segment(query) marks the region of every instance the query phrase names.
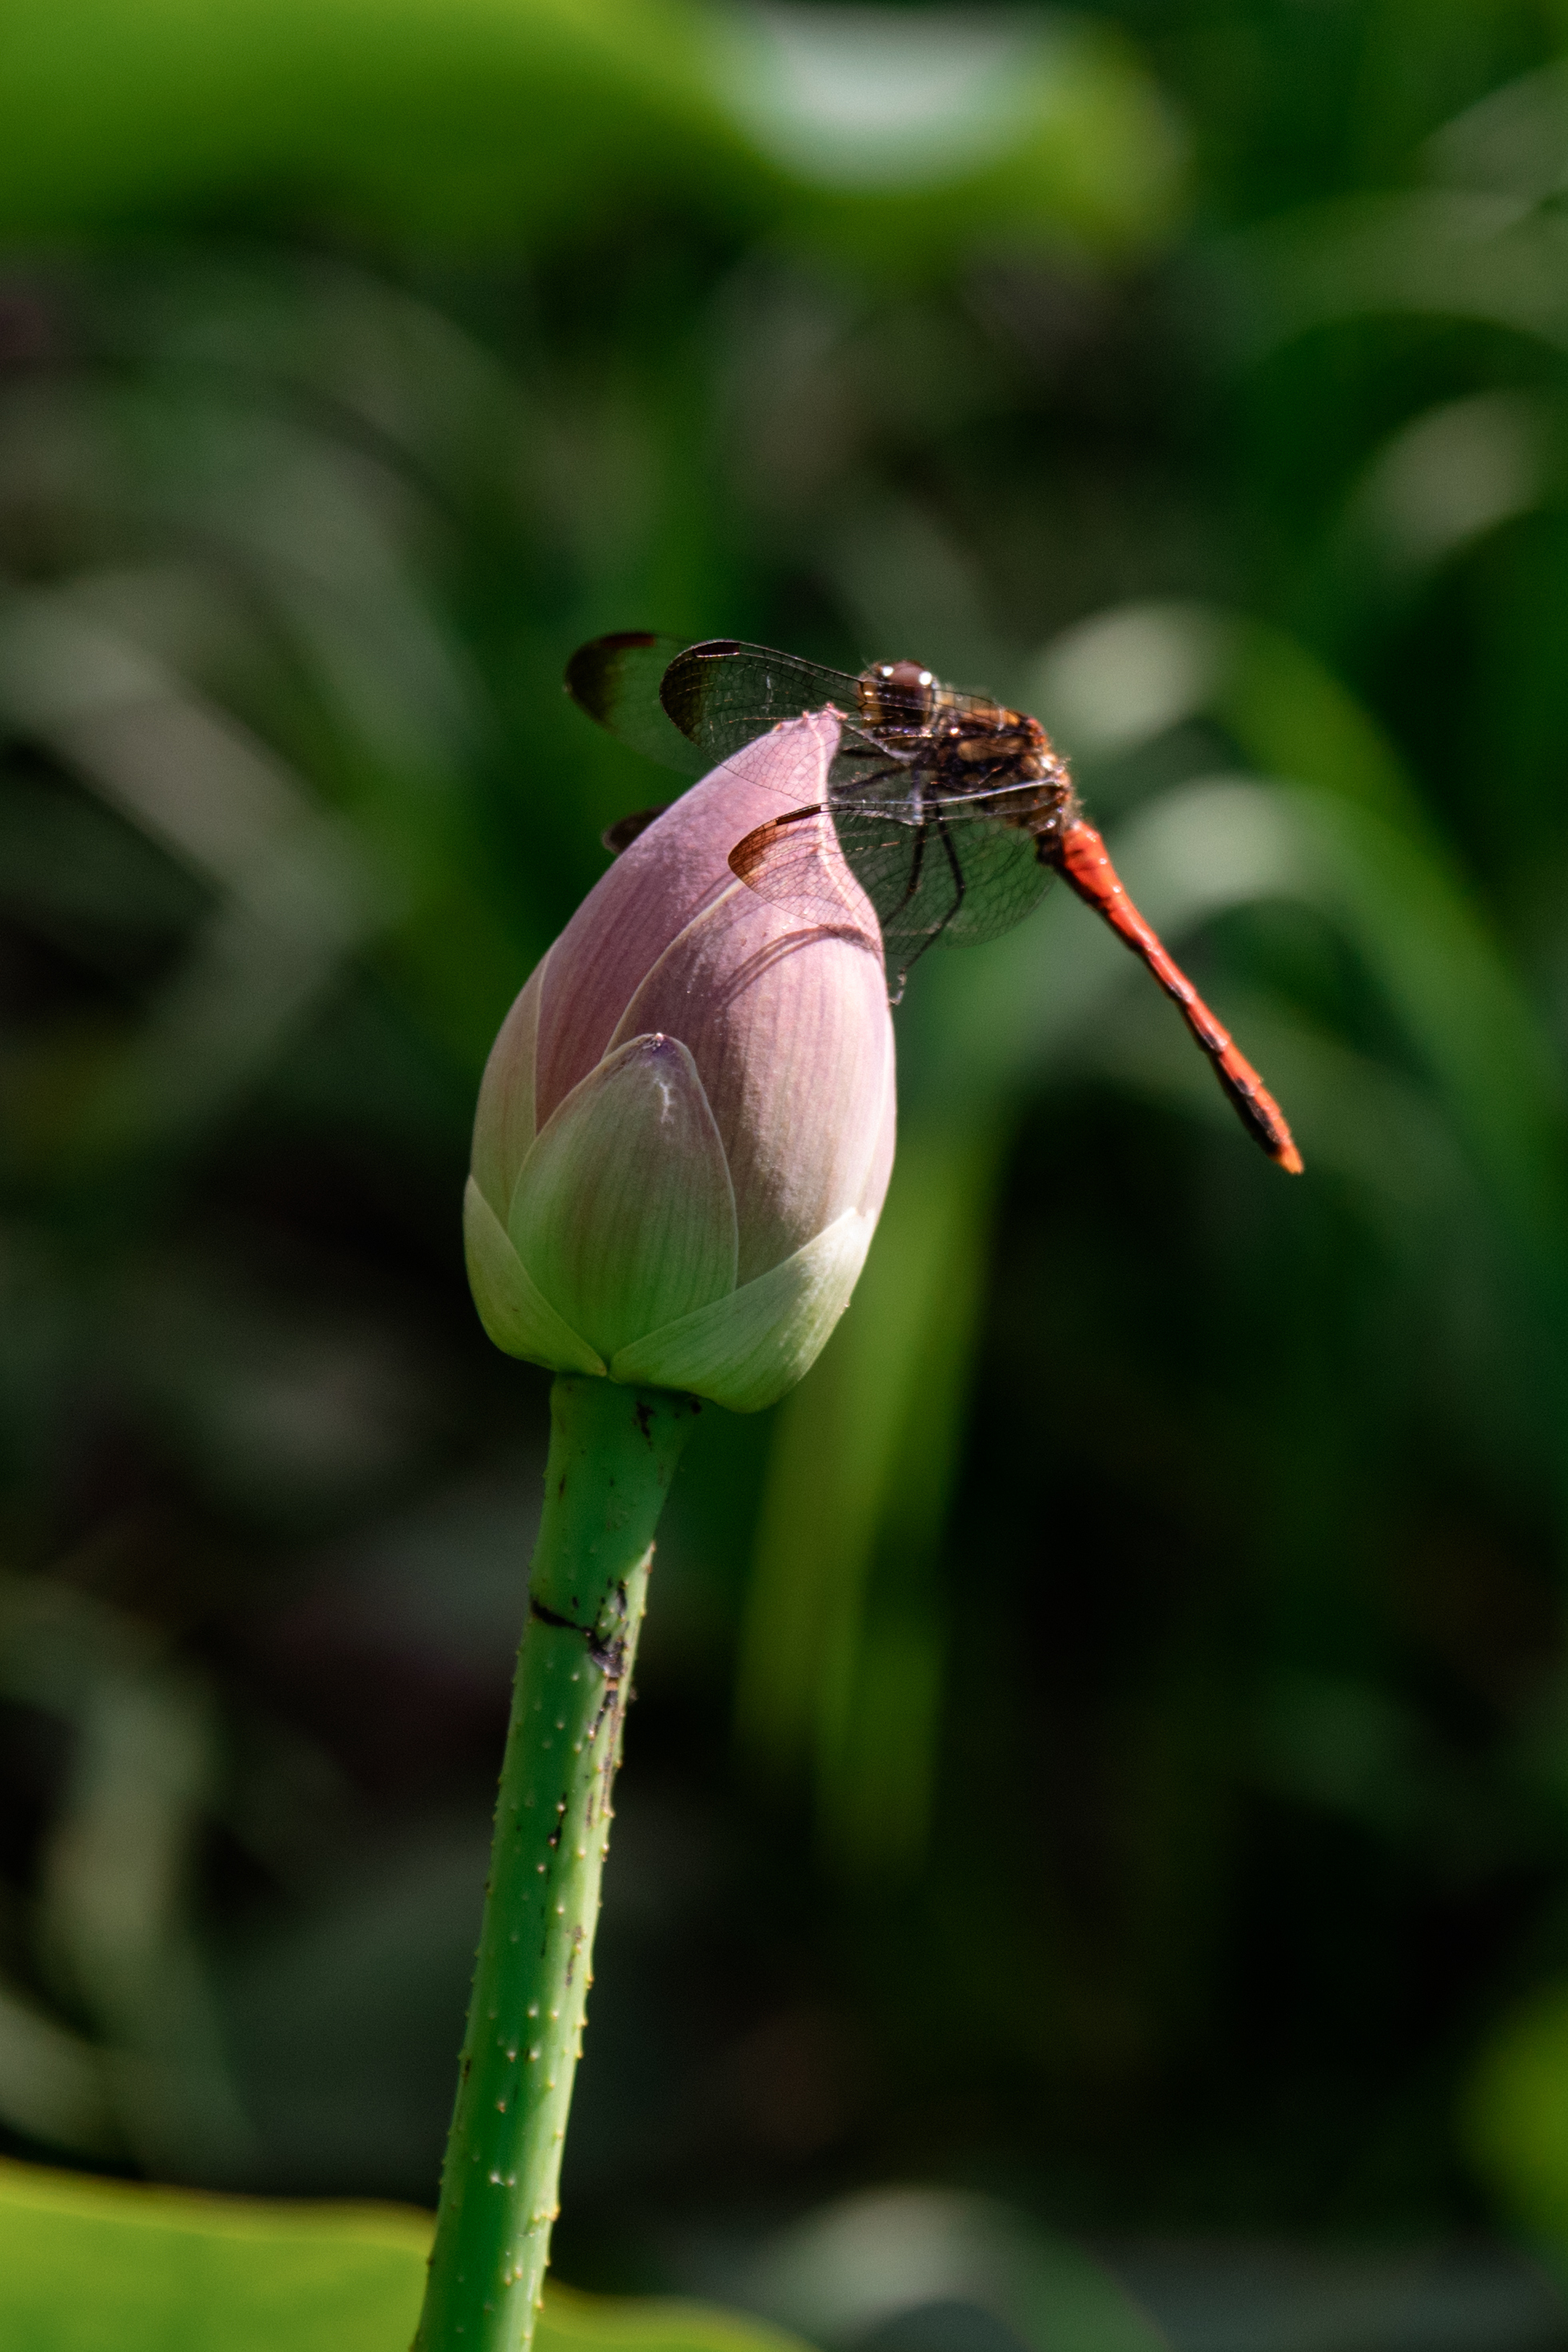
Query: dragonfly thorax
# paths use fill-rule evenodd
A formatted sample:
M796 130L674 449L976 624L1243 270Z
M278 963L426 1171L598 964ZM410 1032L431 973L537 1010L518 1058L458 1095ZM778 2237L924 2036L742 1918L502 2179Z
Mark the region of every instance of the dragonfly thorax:
M924 665L907 660L872 665L857 680L859 725L903 773L888 771L875 783L864 779L859 789L888 801L912 793L921 812L945 809L951 817L987 815L1034 835L1042 857L1049 857L1063 829L1079 813L1067 770L1037 719L991 700L946 688Z

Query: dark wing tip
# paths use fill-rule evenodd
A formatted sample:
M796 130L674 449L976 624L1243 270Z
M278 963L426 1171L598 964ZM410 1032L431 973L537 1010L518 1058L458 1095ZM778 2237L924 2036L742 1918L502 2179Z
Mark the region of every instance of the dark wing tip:
M578 647L570 657L563 676L563 688L590 716L602 719L608 700L603 687L617 654L646 647L658 644L657 632L616 632L602 635Z
M751 885L766 858L769 848L777 836L777 822L770 819L742 837L729 853L728 862L731 871L742 882Z
M700 666L706 662L729 656L744 650L740 640L716 639L700 642L684 648L667 668L659 686L659 699L668 717L689 741L704 741L704 699L710 683Z
M761 890L762 882L767 876L774 849L798 836L792 836L788 829L824 814L826 803L812 803L765 821L742 837L729 853L728 865L736 877L752 888Z
M670 803L662 803L629 814L605 828L601 836L603 845L616 856L626 848L665 812Z

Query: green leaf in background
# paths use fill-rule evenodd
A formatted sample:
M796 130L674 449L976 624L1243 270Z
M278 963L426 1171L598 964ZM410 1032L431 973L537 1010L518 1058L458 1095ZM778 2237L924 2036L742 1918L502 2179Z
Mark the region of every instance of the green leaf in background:
M1467 2135L1479 2168L1522 2222L1558 2247L1568 2246L1568 1988L1560 1983L1538 1990L1496 2027L1475 2068L1466 2104Z
M431 2226L427 2215L390 2206L273 2204L114 2183L0 2164L0 2341L8 2352L403 2352L417 2319ZM552 2285L536 2340L542 2352L791 2352L791 2339L763 2325L687 2304L592 2297Z
M5 33L0 95L0 227L34 233L258 199L286 213L302 198L363 225L488 242L676 188L752 227L784 221L831 243L928 261L982 228L1118 247L1142 243L1169 219L1181 173L1181 145L1170 116L1129 47L1103 27L1014 13L906 20L894 42L874 17L848 10L776 8L752 17L668 0L333 0L326 6L237 5L216 14L188 0L74 0L58 11L13 13Z

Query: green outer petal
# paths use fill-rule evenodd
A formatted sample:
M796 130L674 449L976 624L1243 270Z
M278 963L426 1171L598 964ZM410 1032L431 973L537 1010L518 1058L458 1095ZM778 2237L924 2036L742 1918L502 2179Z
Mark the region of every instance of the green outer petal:
M619 1349L611 1359L610 1376L620 1382L686 1390L740 1412L756 1412L774 1402L809 1370L849 1300L876 1227L877 1218L849 1209L785 1261L729 1295Z
M482 1325L493 1343L503 1351L555 1370L603 1376L607 1369L599 1355L573 1329L541 1294L473 1177L467 1181L464 1202L465 1251L471 1289Z
M512 1243L542 1293L605 1355L731 1294L737 1279L738 1232L734 1194L721 1139L691 1051L673 1035L650 1032L610 1053L569 1093L539 1133L519 1176L508 1222Z

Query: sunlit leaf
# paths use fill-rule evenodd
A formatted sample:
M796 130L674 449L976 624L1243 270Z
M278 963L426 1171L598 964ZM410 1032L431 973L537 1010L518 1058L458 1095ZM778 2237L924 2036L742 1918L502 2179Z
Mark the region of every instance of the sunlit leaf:
M226 191L264 192L281 211L303 185L353 214L410 232L470 237L560 221L575 206L677 182L719 210L793 225L819 239L902 253L919 268L985 221L1020 236L1074 234L1098 244L1141 243L1168 220L1181 181L1181 142L1154 89L1127 50L1095 26L1006 16L920 33L896 14L780 8L754 27L681 0L526 0L522 5L408 0L392 14L348 0L312 9L234 6L216 18L181 1L74 0L66 12L16 25L0 115L0 215L14 231L211 205ZM846 89L875 92L846 115Z
M209 2199L0 2164L0 2336L9 2352L395 2352L412 2337L422 2297L431 2225L426 2215L395 2207L269 2204L253 2200ZM749 2320L690 2305L599 2298L549 2285L536 2340L541 2352L791 2352L787 2337Z

